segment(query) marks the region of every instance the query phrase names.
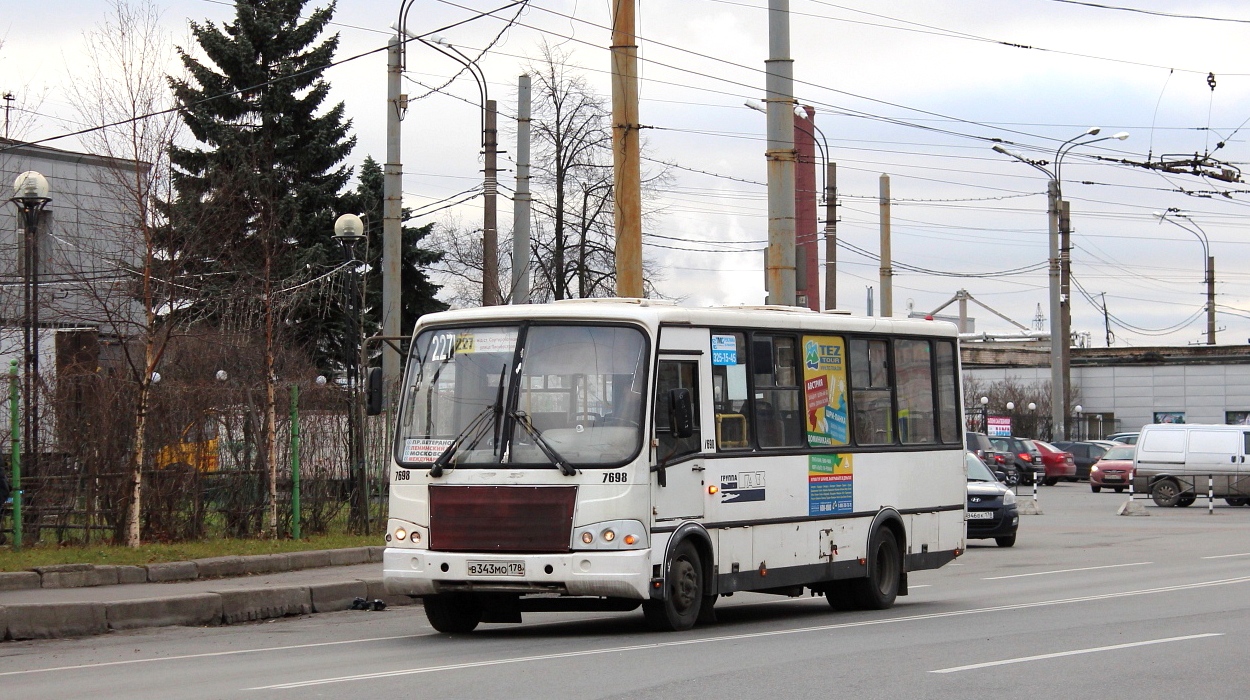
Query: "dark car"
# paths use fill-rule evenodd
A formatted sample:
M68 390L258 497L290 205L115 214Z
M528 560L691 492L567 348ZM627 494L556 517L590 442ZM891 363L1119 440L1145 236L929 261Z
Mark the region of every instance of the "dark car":
M1008 454L995 448L990 437L983 433L968 431L966 435L966 447L968 451L974 454L981 460L1004 481L1014 484L1016 476L1015 470L1010 467L1011 462Z
M1135 445L1139 437L1139 432L1119 432L1107 436L1105 440L1130 445Z
M994 539L999 547L1012 547L1016 541L1019 517L1015 494L995 477L981 460L972 453L966 453L967 475L966 534L967 539Z
M1022 484L1031 485L1035 479L1044 478L1045 468L1042 453L1031 440L1013 437L992 437L991 441L997 450L1007 453L1010 465L1014 467L1018 475L1018 482Z
M1091 466L1105 454L1109 446L1087 441L1076 442L1072 441L1055 442L1054 446L1071 453L1076 464L1076 478L1085 480L1089 478Z
M1091 491L1097 493L1103 488L1111 488L1118 493L1122 493L1132 480L1134 471L1133 466L1135 445L1118 445L1108 450L1097 463L1091 466L1089 475Z
M1042 483L1048 486L1053 486L1060 480L1075 480L1076 474L1076 468L1074 459L1071 453L1059 449L1048 443L1034 439L1034 443L1042 453L1045 471L1045 477Z

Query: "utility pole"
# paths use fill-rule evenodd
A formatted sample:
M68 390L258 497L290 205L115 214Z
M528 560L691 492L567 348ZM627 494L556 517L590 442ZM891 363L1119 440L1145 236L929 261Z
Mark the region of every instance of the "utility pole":
M402 185L401 142L400 123L406 111L407 95L401 93L404 45L399 37L392 37L388 43L388 94L386 106L386 162L384 166L383 197L382 286L382 315L383 335L390 337L401 336ZM384 385L388 387L397 386L400 379L400 358L398 352L388 344L383 344L382 353Z
M486 100L484 104L484 118L483 141L485 168L484 195L483 252L483 306L491 306L500 304L498 265L497 196L497 105L495 100Z
M892 317L892 269L891 256L890 181L888 175L882 174L879 181L880 213L880 253L881 317Z
M825 309L837 309L836 270L836 200L837 196L836 181L836 164L830 160L827 164L825 199L826 197L825 245L826 261L825 298Z
M870 285L866 287L867 292L866 313L867 317L872 317L874 314L874 300L873 298L874 288Z
M530 304L529 275L531 195L530 190L530 174L531 77L523 73L518 80L517 150L516 157L516 186L513 203L513 227L512 304Z
M1070 385L1071 369L1071 340L1072 336L1071 321L1071 229L1070 206L1068 201L1062 199L1059 203L1060 259L1060 273L1061 345L1063 386L1062 392L1065 415L1071 415Z
M794 120L794 139L796 154L795 176L796 274L796 305L820 311L819 283L820 279L817 238L818 234L818 206L819 192L817 188L816 127L814 123L814 108L802 105Z
M1107 308L1105 291L1101 293L1102 304L1102 308L1104 315L1104 324L1106 347L1110 348L1112 340L1112 335L1109 324L1109 312Z
M1062 347L1067 344L1062 337L1063 330L1062 313L1060 305L1061 287L1059 237L1059 181L1052 177L1048 182L1048 207L1049 251L1048 268L1050 300L1050 322L1051 342L1050 353L1052 396L1051 404L1053 441L1062 441L1066 439L1066 416L1065 405L1067 400L1063 375L1063 356Z
M642 227L640 149L638 94L637 49L635 31L635 0L613 0L613 31L611 51L612 67L612 98L614 182L617 296L639 298L644 296L642 273Z
M1206 282L1207 290L1207 345L1216 345L1216 328L1215 315L1216 311L1215 298L1215 264L1213 255L1208 255L1207 260Z
M769 0L769 58L766 62L767 162L768 238L766 280L769 304L793 306L796 302L795 239L795 171L793 73L793 62L790 57L789 0Z

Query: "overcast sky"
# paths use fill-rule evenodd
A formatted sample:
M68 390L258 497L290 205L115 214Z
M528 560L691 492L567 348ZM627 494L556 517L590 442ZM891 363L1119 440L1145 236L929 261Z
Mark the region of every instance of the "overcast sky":
M1132 137L1076 149L1063 163L1063 190L1073 209L1073 277L1088 294L1107 301L1117 345L1186 344L1205 339L1203 251L1196 235L1151 217L1153 212L1177 206L1206 231L1216 263L1219 343L1250 343L1249 211L1250 186L1093 160L1094 155L1142 162L1173 154L1206 153L1241 168L1250 160L1244 125L1250 117L1250 65L1243 55L1250 30L1250 9L1243 1L1107 0L1103 8L1062 0L792 0L792 50L798 102L813 105L839 171L839 237L874 255L878 250L878 177L892 176L894 262L932 272L895 269L895 314L934 310L961 288L1020 323L1031 325L1039 307L1048 314L1046 176L989 148L996 137L1030 158L1052 159L1057 145L1093 126ZM638 33L642 59L641 118L652 157L680 165L661 202L665 213L649 223L644 254L666 270L659 290L692 305L763 303L761 260L766 232L764 116L742 105L762 98L767 41L766 0L640 0ZM103 20L108 5L97 0L55 0L4 13L0 21L0 88L40 101L24 139L53 137L78 128L67 88L82 60L82 32ZM465 76L441 93L414 102L402 126L405 203L416 208L470 188L480 177L475 85ZM533 0L482 63L502 115L515 114L516 77L544 39L561 44L592 83L607 96L609 0ZM385 54L375 53L328 70L333 99L344 101L359 141L350 163L384 158ZM385 46L400 0L344 0L331 30L341 33L340 59ZM867 286L879 287L876 261L847 248L839 251L838 307L864 313ZM506 0L417 0L407 28L421 34L506 4ZM234 3L217 0L158 0L171 33L184 38L188 21L230 21ZM441 35L466 51L485 47L513 15L508 12L450 29ZM432 51L414 45L407 65L413 81L438 85L459 67ZM1073 329L1104 345L1103 311L1074 289ZM977 331L1009 332L1012 326L977 308ZM433 216L480 221L481 200ZM511 206L502 203L501 230L508 231ZM63 138L47 145L76 150L81 144ZM1110 6L1197 17L1185 18L1119 10ZM1024 274L982 275L1041 265ZM404 89L414 97L427 91L409 81ZM510 136L501 136L501 149L515 150Z

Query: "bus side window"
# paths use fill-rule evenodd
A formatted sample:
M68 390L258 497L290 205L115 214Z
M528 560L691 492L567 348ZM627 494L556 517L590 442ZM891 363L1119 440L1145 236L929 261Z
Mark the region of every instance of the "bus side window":
M854 412L854 431L856 443L862 445L894 444L894 426L892 404L892 388L890 384L888 342L883 340L851 339L850 344L850 367L852 382L852 404Z
M955 355L953 343L946 341L936 341L935 369L937 380L939 422L941 442L948 444L957 443L962 439L959 424L959 414L957 398L957 373L955 369Z
M750 447L750 423L747 411L748 396L746 344L745 333L712 333L712 347L713 365L712 370L717 448L721 450L745 449Z
M894 343L895 367L897 382L897 404L900 441L905 444L927 444L937 442L934 427L934 404L932 366L929 340L896 339Z
M753 339L754 357L753 369L755 392L754 410L760 448L798 446L804 446L804 419L801 390L798 378L798 369L795 338L790 336L773 336L755 335Z

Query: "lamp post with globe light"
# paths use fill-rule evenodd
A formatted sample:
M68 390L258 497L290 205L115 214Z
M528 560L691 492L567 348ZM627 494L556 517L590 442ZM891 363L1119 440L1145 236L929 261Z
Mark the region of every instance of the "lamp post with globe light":
M39 452L38 397L39 357L39 320L40 300L39 289L40 255L38 230L42 212L51 200L47 179L37 171L27 171L18 175L14 183L14 195L9 199L17 206L23 230L23 349L24 365L23 388L23 444L27 453L27 461L32 473L38 473ZM11 487L15 495L14 506L15 515L20 509L20 483L14 483Z
M346 356L343 360L346 373L348 398L349 477L352 485L350 502L349 523L353 531L368 534L369 519L367 513L368 484L364 461L362 436L363 418L360 414L359 386L361 335L360 271L356 254L356 246L365 239L363 221L356 214L343 214L336 219L334 227L334 237L342 246L348 267L347 302L344 308L350 340L346 345Z

